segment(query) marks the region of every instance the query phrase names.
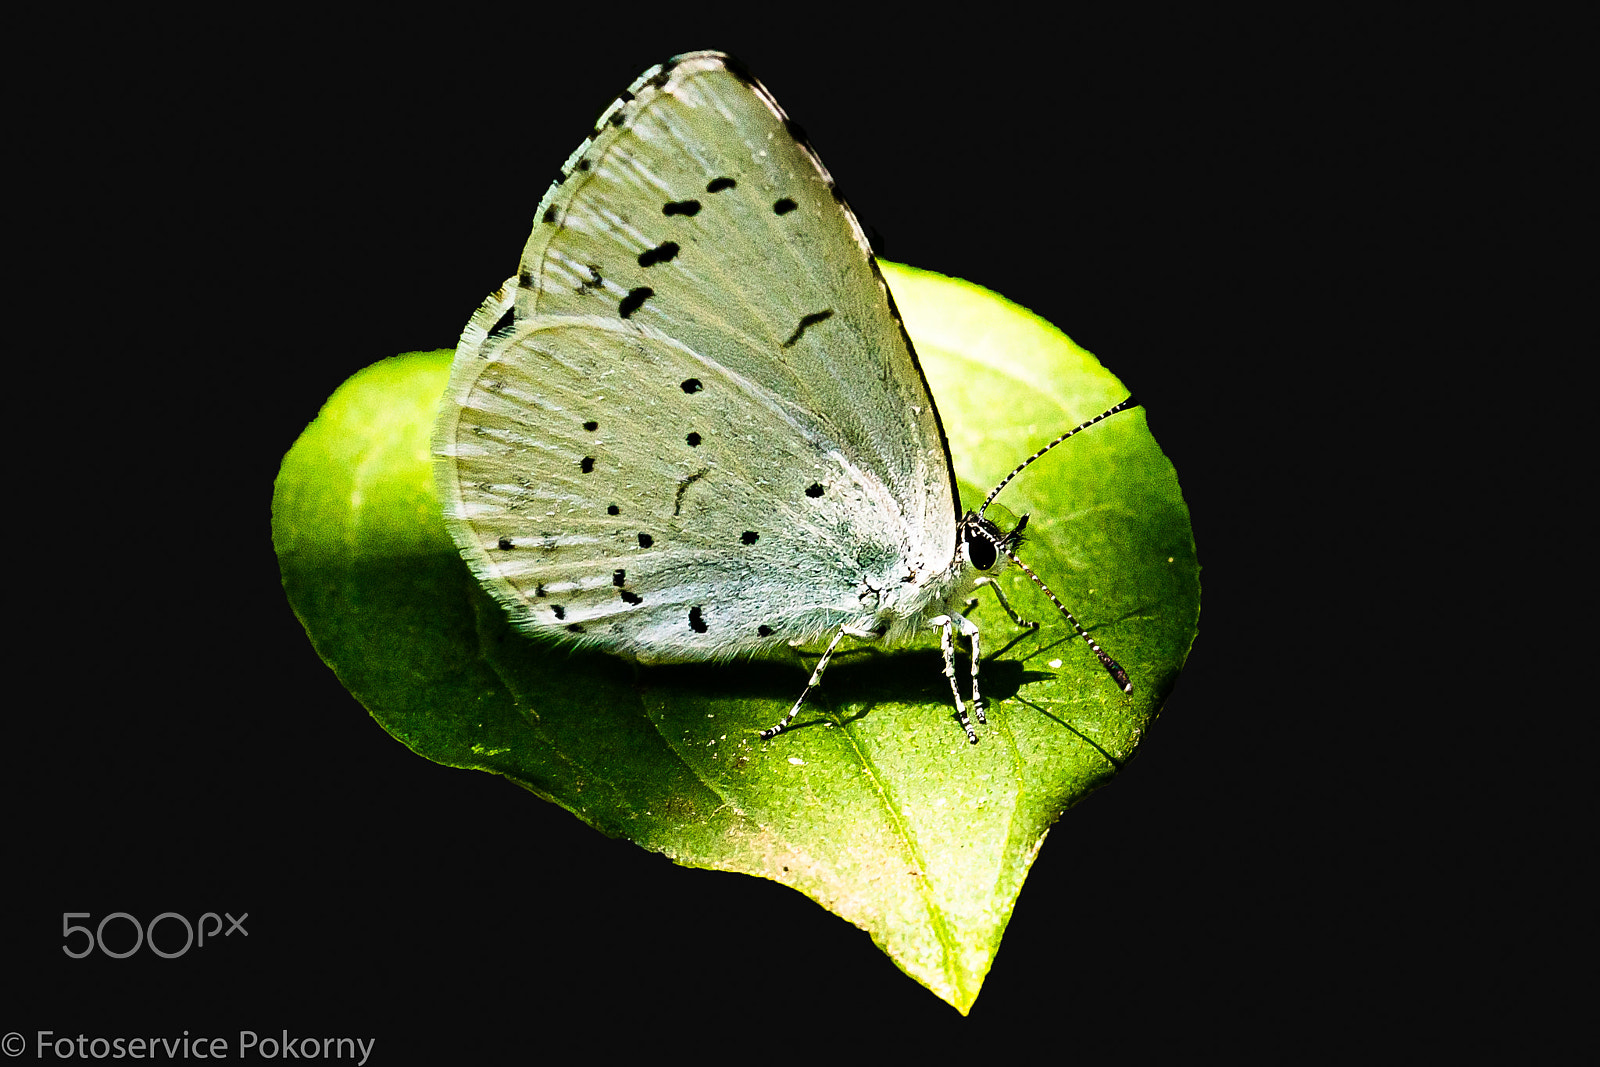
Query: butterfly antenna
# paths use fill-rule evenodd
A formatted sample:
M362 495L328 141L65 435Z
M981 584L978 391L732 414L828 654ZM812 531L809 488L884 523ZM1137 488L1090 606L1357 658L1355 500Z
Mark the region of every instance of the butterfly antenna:
M985 510L1006 485L1032 463L1040 458L1056 446L1076 434L1117 413L1129 408L1138 406L1138 402L1132 395L1124 400L1080 425L1064 433L1048 443L1026 459L1001 480L989 494L978 511L979 518L983 517ZM1034 581L1044 588L1043 584L1034 576ZM1044 589L1047 594L1050 590Z
M1035 585L1047 596L1069 622L1077 633L1088 645L1115 682L1124 693L1131 693L1133 687L1124 669L1104 651L1041 579L1005 545L997 543L1001 551L1032 580ZM1126 401L1111 411L1119 410L1130 401Z

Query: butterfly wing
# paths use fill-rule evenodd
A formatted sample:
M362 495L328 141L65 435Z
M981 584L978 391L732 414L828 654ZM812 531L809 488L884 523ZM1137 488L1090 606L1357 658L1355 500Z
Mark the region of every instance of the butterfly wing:
M606 113L541 204L518 276L485 304L464 333L435 443L448 519L469 563L522 627L661 658L704 657L810 638L882 611L898 590L914 595L952 561L957 517L948 454L932 399L857 221L834 192L832 179L765 90L718 53L695 53L645 73Z

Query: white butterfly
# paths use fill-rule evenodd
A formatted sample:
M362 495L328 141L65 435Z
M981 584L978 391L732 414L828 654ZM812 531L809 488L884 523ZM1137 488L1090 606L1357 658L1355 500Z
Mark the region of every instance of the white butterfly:
M933 399L863 232L820 161L764 87L724 54L698 51L648 70L607 110L543 198L517 274L483 304L463 331L433 442L448 528L473 572L523 630L660 662L717 659L832 637L794 708L762 737L787 727L844 636L895 643L937 626L959 720L977 742L954 673L953 632L971 638L972 705L981 724L978 629L960 613L975 589L1008 562L1028 516L1007 534L982 514L959 511L950 456ZM1025 566L1126 692L1128 677ZM1078 429L1135 404L1131 397Z

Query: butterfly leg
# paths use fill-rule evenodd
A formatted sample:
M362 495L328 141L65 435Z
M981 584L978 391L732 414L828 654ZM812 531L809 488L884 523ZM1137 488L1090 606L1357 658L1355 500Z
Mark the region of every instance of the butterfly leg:
M1015 612L1002 592L998 583L994 579L985 577L978 580L977 585L982 586L987 586L992 589L999 604L1014 624L1020 628L1038 630L1039 622L1025 619ZM963 613L969 612L976 608L979 598L975 595L966 600Z
M783 731L793 719L811 690L819 684L823 673L837 645L845 634L842 628L833 638L819 660L806 686L785 717L773 726L761 732L760 737L764 739L770 739Z
M965 704L960 694L955 672L953 631L959 628L963 636L970 638L972 645L971 669L973 688L972 705L979 723L987 724L977 686L979 655L979 632L977 626L960 614L938 616L928 621L931 625L939 627L941 632L941 650L944 661L944 672L950 684L959 720L971 744L976 744L978 739L969 719Z
M1025 619L1016 613L1001 590L999 584L991 579L986 579L983 583L992 589L1000 605L1012 622L1020 628L1038 630L1039 622Z
M964 617L959 617L958 625L964 635L970 639L970 662L972 693L971 701L979 724L987 724L983 702L979 692L978 681L979 666L981 657L980 640L980 632L978 626Z

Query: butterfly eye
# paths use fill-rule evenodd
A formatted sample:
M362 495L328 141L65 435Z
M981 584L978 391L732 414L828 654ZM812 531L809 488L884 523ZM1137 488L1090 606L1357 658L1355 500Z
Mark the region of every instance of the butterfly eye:
M978 569L986 571L994 566L998 558L998 554L995 544L980 533L970 532L965 536L964 543L968 560Z

